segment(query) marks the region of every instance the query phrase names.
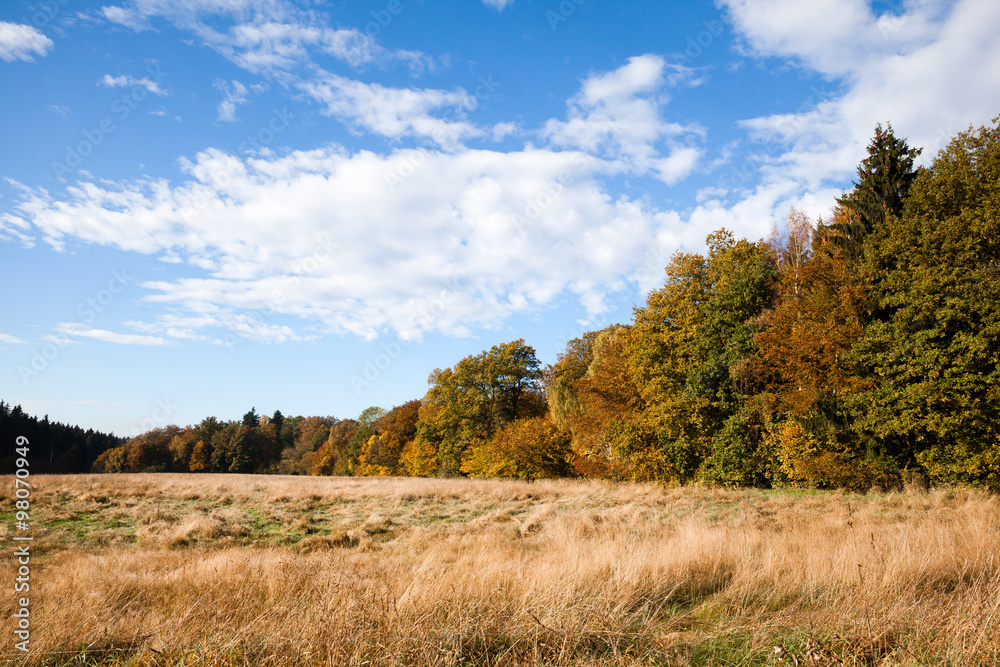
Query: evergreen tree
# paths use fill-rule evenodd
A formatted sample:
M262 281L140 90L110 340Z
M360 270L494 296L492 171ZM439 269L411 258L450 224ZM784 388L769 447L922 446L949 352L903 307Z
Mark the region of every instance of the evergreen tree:
M874 136L868 146L868 155L858 166L858 180L851 191L837 199L837 205L845 211L841 221L830 226L836 233L835 242L842 246L851 261L860 261L863 254L864 239L873 231L883 226L888 217L899 215L918 172L913 168L913 161L923 150L910 148L905 140L895 137L890 123L884 128L877 123Z
M243 415L242 419L241 424L245 426L253 427L257 427L259 423L260 418L254 407L252 409Z
M275 410L275 411L269 421L274 424L276 429L280 436L284 422L285 417L283 415L280 410Z

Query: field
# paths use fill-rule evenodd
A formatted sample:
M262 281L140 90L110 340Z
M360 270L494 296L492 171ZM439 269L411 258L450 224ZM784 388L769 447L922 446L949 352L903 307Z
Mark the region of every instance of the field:
M1000 663L1000 502L996 496L965 489L880 494L668 488L568 480L530 483L464 480L161 474L157 475L39 476L32 479L31 656L19 657L14 650L13 484L5 484L0 529L6 552L1 573L4 664L199 665L983 665Z

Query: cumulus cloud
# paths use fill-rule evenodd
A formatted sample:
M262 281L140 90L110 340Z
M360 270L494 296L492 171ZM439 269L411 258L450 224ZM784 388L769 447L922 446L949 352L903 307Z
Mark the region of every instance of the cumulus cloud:
M761 3L727 0L728 10L748 49L762 57L790 58L827 77L833 83L818 85L796 111L748 119L741 124L756 139L778 145L764 172L774 178L794 178L816 189L829 179L845 179L853 173L877 122L891 122L896 134L907 138L911 145L925 147L924 162L928 162L942 145L970 123L985 123L996 114L1000 90L1000 44L994 37L1000 21L1000 6L988 0L928 1L904 4L904 13L875 16L865 1L800 3L790 0L771 0Z
M70 239L181 260L204 271L205 275L145 283L149 301L161 303L184 318L143 323L145 333L179 338L205 335L199 330L219 326L268 343L307 338L281 318L318 325L320 332L348 332L371 337L388 328L410 338L430 330L464 336L474 326L495 326L515 312L531 312L572 294L593 311L605 308L604 296L623 288L627 281L648 282L650 273L636 270L647 263L662 271L666 243L682 242L679 221L635 202L610 197L594 178L609 166L603 161L580 152L530 149L507 153L471 149L455 153L406 149L383 156L364 151L351 155L334 146L276 157L243 159L212 149L183 164L189 179L175 187L158 180L72 186L65 201L36 190L21 203L19 213L56 249Z
M151 28L143 15L138 9L114 6L105 6L100 9L99 13L102 17L111 22L131 29L137 31L143 31Z
M53 46L53 41L32 26L0 21L0 59L9 62L17 60L33 61L35 55L44 57Z
M683 66L667 63L662 56L648 54L630 58L626 64L611 72L592 74L582 84L580 92L568 102L567 120L550 119L541 131L541 136L553 146L580 149L619 161L628 169L640 174L651 173L668 184L673 184L687 176L695 168L702 152L692 141L701 134L699 128L666 121L662 116L661 107L669 100L664 90L672 76L687 71Z
M842 75L851 73L872 54L885 50L885 43L876 25L868 0L812 0L806 3L789 0L724 0L736 31L744 37L752 51L797 59L806 66L827 74Z
M759 238L794 205L822 214L855 168L876 122L890 120L898 134L930 149L969 124L990 119L1000 98L1000 44L994 37L1000 10L984 0L928 1L904 5L904 12L878 15L862 2L803 4L789 0L725 1L745 54L794 62L819 80L796 110L744 120L739 126L756 143L740 163L740 139L726 145L722 160L754 172L743 182L726 177L700 188L695 207L682 214L614 193L608 177L643 174L673 185L702 166L705 129L668 118L670 95L681 85L696 85L691 71L654 54L637 55L615 70L589 74L567 104L565 116L529 129L503 119L483 128L470 119L477 102L466 90L383 86L333 74L316 64L320 53L361 68L387 58L375 42L357 33L309 24L285 2L257 0L133 0L128 20L166 14L240 66L304 95L359 134L373 134L407 145L435 146L433 150L400 147L388 153L350 152L338 146L246 157L210 149L182 162L182 181L150 180L78 183L56 198L42 189L25 190L18 206L0 219L0 236L29 244L39 238L59 250L74 242L95 243L155 256L196 270L145 283L146 299L162 307L150 321L126 323L137 335L76 328L65 335L164 341L245 339L273 343L306 340L330 332L373 336L390 329L407 338L431 331L466 336L474 327L497 326L513 313L536 312L568 297L577 299L596 320L618 291L630 286L648 290L662 282L662 269L674 249L700 247L706 232L723 226L750 238ZM469 148L514 136L532 136L538 145L506 151ZM231 117L248 92L234 83L220 87L232 107L220 108L220 119ZM212 28L201 19L212 5L236 25Z
M468 138L482 136L486 133L463 119L464 113L476 107L476 98L460 88L453 91L416 88L395 88L344 77L327 71L322 65L323 56L331 56L355 68L382 67L401 62L415 75L433 67L433 59L417 50L385 50L373 37L352 28L331 28L317 23L314 16L282 0L190 0L168 3L157 0L133 0L120 7L105 7L102 11L105 18L140 29L152 18L161 18L195 34L205 44L248 72L273 79L298 90L322 106L326 114L334 116L358 132L372 132L393 139L412 137L430 140L445 148L456 149ZM218 120L226 122L235 120L236 107L247 102L245 86L236 82L218 86L225 96L219 107ZM206 20L209 15L222 16L223 22ZM458 118L445 120L445 113Z

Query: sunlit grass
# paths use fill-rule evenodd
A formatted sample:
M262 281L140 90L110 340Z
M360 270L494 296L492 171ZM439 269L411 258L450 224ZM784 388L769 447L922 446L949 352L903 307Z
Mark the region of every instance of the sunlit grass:
M32 646L35 664L333 665L371 664L498 665L777 664L776 645L806 665L810 651L819 664L995 664L1000 656L997 605L1000 600L1000 501L979 491L951 490L860 496L845 493L674 488L565 480L533 483L399 478L320 478L161 474L33 477ZM11 592L15 570L10 559L0 575L0 586ZM14 595L7 595L0 610L10 624ZM0 533L13 525L7 510ZM2 507L13 507L9 489Z

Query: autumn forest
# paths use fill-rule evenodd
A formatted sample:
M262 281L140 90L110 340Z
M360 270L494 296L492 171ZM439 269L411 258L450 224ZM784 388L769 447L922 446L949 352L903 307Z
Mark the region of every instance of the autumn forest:
M1000 126L959 133L926 168L914 166L921 151L883 126L876 126L852 188L836 200L831 218L814 220L794 209L766 240L740 239L724 228L708 234L706 253L676 252L668 262L663 286L649 293L628 324L616 324L569 341L554 365L543 367L525 340L511 341L431 372L426 396L389 409L370 407L355 419L247 414L239 422L205 418L199 425L155 429L121 444L113 440L91 458L94 472L249 472L318 475L468 476L531 479L569 476L748 487L794 486L864 490L901 488L904 483L966 484L1000 490Z

